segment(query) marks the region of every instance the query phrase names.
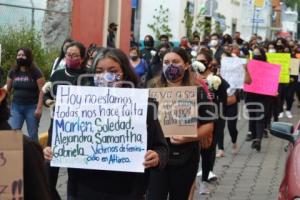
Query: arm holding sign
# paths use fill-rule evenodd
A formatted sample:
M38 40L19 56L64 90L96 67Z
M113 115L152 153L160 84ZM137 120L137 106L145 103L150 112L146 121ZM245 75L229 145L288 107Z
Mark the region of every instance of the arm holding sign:
M164 168L167 163L168 159L168 145L166 141L160 124L158 120L157 113L158 103L152 99L149 99L148 111L147 118L147 122L148 128L147 126L148 138L148 150L145 156L145 160L144 164L146 168L153 167L159 167L160 169Z
M249 72L248 69L247 65L244 65L245 73L244 83L247 84L251 84L252 80Z
M170 140L172 144L182 144L201 140L204 138L209 137L212 135L214 126L213 123L214 108L212 103L208 98L207 94L204 90L203 88L198 88L197 91L198 95L197 99L198 103L198 115L199 119L198 120L197 137L193 137L175 136L171 137Z

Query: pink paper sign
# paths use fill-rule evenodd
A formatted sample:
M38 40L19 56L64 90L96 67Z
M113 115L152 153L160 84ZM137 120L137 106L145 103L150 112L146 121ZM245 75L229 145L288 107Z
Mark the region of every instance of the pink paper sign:
M281 68L280 65L272 64L265 62L253 60L251 60L248 64L248 70L250 74L252 80L252 84L244 84L244 91L259 94L274 96L277 96L278 92L278 88Z

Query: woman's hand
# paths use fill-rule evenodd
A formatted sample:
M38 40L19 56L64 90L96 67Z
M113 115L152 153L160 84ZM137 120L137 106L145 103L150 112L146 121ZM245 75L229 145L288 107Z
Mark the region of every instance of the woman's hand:
M45 102L46 106L49 107L50 107L55 104L55 100L49 99L48 98Z
M158 153L152 150L148 150L145 156L145 162L143 163L146 169L151 167L155 167L158 166L160 161L159 162L159 157Z
M49 147L46 147L43 149L44 159L48 161L51 161L53 157L53 153L51 147L47 146Z
M171 138L170 136L170 141L173 145L174 144L178 145L191 142L196 141L198 141L199 140L197 136L193 137L179 136L172 136Z
M35 117L38 119L40 119L42 114L42 108L39 108L37 107L34 113Z

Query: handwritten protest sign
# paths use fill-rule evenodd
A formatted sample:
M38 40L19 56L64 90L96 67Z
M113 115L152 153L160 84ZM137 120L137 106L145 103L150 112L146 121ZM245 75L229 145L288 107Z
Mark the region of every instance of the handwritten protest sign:
M299 75L299 69L300 63L300 59L292 58L291 61L291 69L290 73L291 75L295 75L295 76Z
M288 53L267 53L267 61L273 64L277 64L281 66L280 77L280 83L289 83L290 79L290 73L291 59L291 55Z
M150 97L155 98L159 103L158 116L162 129L164 133L165 137L176 136L197 136L197 118L198 114L197 109L197 87L168 87L166 88L150 88Z
M229 84L231 89L242 89L244 84L245 71L244 68L245 59L243 59L236 57L223 57L221 61L221 67L220 71L221 75Z
M2 200L23 199L23 140L23 136L21 132L11 131L0 131L0 199Z
M244 84L244 91L259 94L274 96L277 96L278 90L280 71L280 66L278 65L268 63L255 60L251 60L248 64L248 70L250 74L252 80L251 84Z
M147 128L146 123L148 100L148 90L144 89L136 89L72 86L58 86L54 116L52 141L53 159L50 166L91 169L134 172L144 172L144 168L143 164L147 146Z

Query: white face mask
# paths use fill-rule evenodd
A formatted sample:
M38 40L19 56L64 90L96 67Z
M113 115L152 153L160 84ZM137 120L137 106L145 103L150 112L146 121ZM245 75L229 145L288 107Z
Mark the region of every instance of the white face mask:
M120 76L114 73L108 72L104 72L106 73L96 74L94 76L94 82L95 86L102 87L116 87L118 86L117 81L121 80L120 79Z
M218 44L218 40L211 40L210 44L212 47L216 47Z
M276 50L274 49L270 49L269 48L268 53L276 53Z

